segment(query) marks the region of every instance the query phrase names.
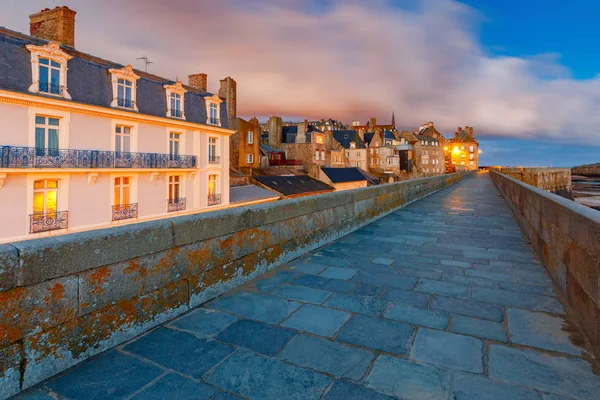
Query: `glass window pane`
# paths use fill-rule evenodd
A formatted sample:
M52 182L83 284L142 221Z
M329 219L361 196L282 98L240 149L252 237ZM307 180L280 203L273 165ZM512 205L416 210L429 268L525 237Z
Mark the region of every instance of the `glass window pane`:
M118 85L118 91L117 96L119 99L123 99L124 97L124 87L122 85Z
M130 204L130 189L128 186L126 186L122 188L123 193L123 204Z
M51 70L50 82L55 85L59 85L60 83L60 70L54 69Z
M51 66L53 67L60 68L61 64L55 61L52 61L51 59Z
M121 136L117 135L116 137L115 135L115 150L116 152L120 152L122 151L121 144Z
M130 178L128 177L123 177L122 180L124 185L129 185L130 182Z
M36 180L34 183L34 189L40 189L44 188L44 181L42 180Z
M48 148L57 150L58 148L58 130L56 129L49 129L48 132Z
M38 149L44 149L45 147L45 129L43 128L36 127L35 132L35 147Z
M59 119L57 118L48 118L48 123L49 125L58 126L59 124Z
M49 74L48 72L48 68L44 66L40 66L39 71L39 81L43 83L47 83L48 81Z
M131 98L131 89L130 87L126 87L125 92L125 97L127 100L131 100L132 96Z
M58 180L46 180L46 187L49 188L58 188Z
M40 213L44 213L44 193L42 192L36 192L35 194L34 192L33 205L33 213L35 214Z
M121 204L120 193L120 188L119 186L115 186L114 191L114 205L119 205ZM116 179L118 179L117 177Z
M123 136L122 138L123 144L122 142L122 147L121 151L126 152L130 152L130 136Z
M58 192L57 190L51 190L53 191L48 191L46 194L46 213L55 213L57 212Z
M115 178L115 185L120 185L121 183L121 178Z
M46 118L43 116L36 116L35 119L35 123L38 124L45 124Z
M39 60L40 64L47 65L49 65L49 61L51 60L44 58L40 58Z
M123 133L127 135L130 135L130 132L131 128L129 127L123 127Z

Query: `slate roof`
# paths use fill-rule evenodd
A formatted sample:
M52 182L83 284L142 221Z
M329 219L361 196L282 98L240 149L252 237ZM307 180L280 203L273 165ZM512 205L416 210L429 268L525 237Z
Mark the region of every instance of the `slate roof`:
M366 180L366 178L357 168L351 167L349 168L321 168L323 172L327 175L332 182L335 183L353 182Z
M297 176L254 176L253 179L265 186L286 196L291 196L319 192L327 192L335 190L332 187L322 182L312 178L307 175L299 175Z
M440 141L436 138L430 136L422 135L421 135L418 134L414 136L419 140L434 142L438 142Z
M61 49L73 57L67 64L68 68L67 77L68 91L73 100L62 99L54 96L51 98L69 102L73 102L115 109L109 105L113 99L112 86L112 79L109 69L114 68L121 69L124 65L105 60L79 51L71 47L61 45ZM30 93L28 89L32 82L31 69L31 53L25 46L29 44L46 45L49 41L26 35L4 28L0 26L0 89L24 93L41 97L48 97L47 95ZM163 85L176 83L174 81L137 70L133 70L141 77L137 82L136 103L140 112L130 111L137 114L144 114L166 118L167 107L165 90ZM206 107L204 98L213 95L184 85L188 91L185 95L184 110L187 122L206 124L207 118ZM227 107L222 102L220 119L222 128L228 128Z
M384 133L384 139L389 139L396 140L396 137L393 132L389 130L385 130Z
M292 126L282 126L283 143L296 143L296 137L298 132L298 128L297 124ZM319 133L323 132L313 125L309 125L306 133L305 140L306 144L311 142L312 132L319 132Z
M279 194L269 190L259 187L255 185L245 185L243 186L238 186L230 187L230 203L235 204L242 203L259 200L276 199L280 198Z
M350 149L350 142L356 142L356 149L366 148L364 141L363 141L355 130L333 130L332 134L335 140L341 144L343 148Z
M368 145L370 145L372 141L373 137L374 139L375 133L373 132L366 132L368 133L364 133L363 138L364 136L364 142Z

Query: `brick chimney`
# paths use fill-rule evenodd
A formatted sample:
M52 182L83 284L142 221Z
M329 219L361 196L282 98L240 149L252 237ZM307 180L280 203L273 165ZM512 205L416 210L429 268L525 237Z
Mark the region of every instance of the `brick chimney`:
M44 9L37 13L30 15L30 35L50 41L55 41L67 46L75 47L75 18L76 12L65 6L49 9Z
M189 86L202 91L207 91L207 74L203 73L198 73L200 74L196 74L188 75L188 86Z
M281 145L282 135L282 117L273 116L268 119L267 127L269 140L269 146L277 148Z
M226 99L226 103L228 118L229 125L227 126L231 129L235 129L233 122L237 117L237 85L235 80L230 77L226 77L220 81L220 88L218 94L221 97Z

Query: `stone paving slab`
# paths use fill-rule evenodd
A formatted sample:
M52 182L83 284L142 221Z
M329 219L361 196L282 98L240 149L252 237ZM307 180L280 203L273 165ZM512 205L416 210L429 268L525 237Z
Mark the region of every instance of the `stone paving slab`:
M585 349L572 343L565 321L569 320L546 271L535 259L512 214L486 173L479 174L412 204L214 300L123 345L87 361L24 394L24 399L137 399L170 398L219 400L254 399L260 400L309 399L342 400L488 399L563 400L600 398L600 377L594 373Z

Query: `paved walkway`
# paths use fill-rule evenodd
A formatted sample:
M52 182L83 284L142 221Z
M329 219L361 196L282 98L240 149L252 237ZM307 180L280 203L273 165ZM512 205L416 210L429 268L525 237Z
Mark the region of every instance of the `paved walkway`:
M101 399L124 398L147 399L315 399L338 400L429 399L544 399L600 399L600 380L562 326L566 325L563 306L556 298L549 277L522 238L518 225L487 174L481 173L454 186L411 205L310 254L133 341L101 355L46 383L34 393L36 399L47 398L47 392L70 399Z

